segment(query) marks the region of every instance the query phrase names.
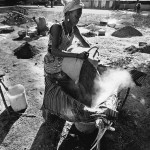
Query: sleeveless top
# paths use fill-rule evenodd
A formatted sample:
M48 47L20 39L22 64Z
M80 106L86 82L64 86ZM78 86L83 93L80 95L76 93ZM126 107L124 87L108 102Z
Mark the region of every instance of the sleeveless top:
M44 70L46 74L52 74L61 72L63 70L61 69L62 65L63 57L59 57L55 56L52 54L51 55L52 40L53 36L51 34L50 32L48 46L48 51L44 58ZM64 23L60 23L62 29L62 33L61 34L60 39L58 39L60 44L59 45L58 49L61 51L64 50L62 51L67 51L67 49L72 43L74 36L74 31L72 31L71 35L67 34L66 36L65 31L63 24ZM51 28L50 29L51 31Z

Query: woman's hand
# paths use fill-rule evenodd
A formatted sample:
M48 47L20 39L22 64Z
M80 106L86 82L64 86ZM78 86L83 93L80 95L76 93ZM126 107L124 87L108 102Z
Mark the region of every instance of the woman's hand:
M87 59L89 55L89 53L87 52L83 52L79 54L77 54L77 58L82 59Z

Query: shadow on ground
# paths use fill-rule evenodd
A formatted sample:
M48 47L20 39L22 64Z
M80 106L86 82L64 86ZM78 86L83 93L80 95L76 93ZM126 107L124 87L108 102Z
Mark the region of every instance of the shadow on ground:
M14 123L18 120L21 115L17 115L14 113L10 111L10 115L8 114L6 110L4 110L0 115L0 144L1 144L7 135L9 133L10 129Z
M57 149L57 145L59 141L61 135L62 129L64 125L65 121L60 119L58 119L54 121L52 120L50 121L48 120L42 124L31 146L30 150L55 150Z
M50 132L51 134L50 127L45 123L43 123L40 128L37 134L31 147L30 150L50 150L48 149L54 150L55 148L51 142L51 137L52 139Z

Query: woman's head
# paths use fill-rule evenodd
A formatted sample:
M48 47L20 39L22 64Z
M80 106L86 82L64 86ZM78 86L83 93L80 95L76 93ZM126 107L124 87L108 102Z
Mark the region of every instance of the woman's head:
M78 25L76 24L78 23L82 13L82 8L77 9L72 11L70 11L65 14L65 18L71 23L72 26Z
M65 18L65 19L69 20L69 21L73 26L77 24L79 20L79 17L80 19L82 13L82 9L84 5L80 0L62 0L62 2L64 5L63 14L64 12Z

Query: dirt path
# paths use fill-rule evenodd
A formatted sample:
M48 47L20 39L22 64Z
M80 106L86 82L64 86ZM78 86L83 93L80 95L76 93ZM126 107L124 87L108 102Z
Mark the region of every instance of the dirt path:
M51 139L50 135L50 131L47 125L45 124L41 114L41 110L40 109L42 104L44 91L43 61L43 58L47 49L48 36L42 37L36 40L31 40L29 43L36 47L40 52L39 54L32 58L28 59L18 59L14 56L13 52L15 48L19 47L25 40L17 41L12 40L17 37L17 31L21 29L15 26L15 31L10 34L0 34L0 67L6 74L5 78L5 82L7 86L14 85L19 83L25 86L28 104L28 107L26 111L28 117L22 117L24 116L17 117L13 114L10 116L7 115L1 99L0 97L0 150L48 150L51 146L49 142ZM150 104L149 100L150 96L149 89L150 89L149 85L140 88L136 87L132 89L124 109L123 119L122 119L115 125L116 129L116 132L112 133L111 132L112 138L107 138L106 143L109 142L112 150L124 150L122 149L131 150L135 149L138 150L149 150L150 148L149 142L150 132L150 122L149 118L150 112ZM146 72L149 76L150 70L150 62L148 53L142 53L138 52L131 54L124 50L126 49L124 48L134 45L138 47L139 42L148 42L150 39L150 28L136 28L144 35L140 37L122 38L112 37L111 33L115 31L115 29L109 27L105 27L106 31L106 35L104 36L89 37L87 40L94 45L96 45L99 47L101 64L108 65L112 65L120 67L129 68L135 68L140 71ZM110 11L91 10L90 12L101 13L100 15L109 15ZM58 6L58 10L56 6L53 10L59 11L63 8ZM45 8L41 11L50 10L53 8ZM85 12L89 13L89 9L84 9ZM111 148L109 146L104 149L107 150ZM10 101L7 99L8 105ZM7 96L5 92L6 98Z

